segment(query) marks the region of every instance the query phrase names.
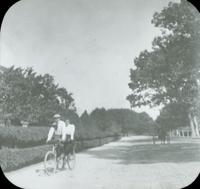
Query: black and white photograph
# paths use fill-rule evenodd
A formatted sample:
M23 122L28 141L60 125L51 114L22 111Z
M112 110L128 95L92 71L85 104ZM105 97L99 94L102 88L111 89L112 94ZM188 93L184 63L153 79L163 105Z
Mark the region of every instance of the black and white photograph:
M196 179L200 172L200 13L194 5L186 0L20 0L9 8L3 18L0 33L0 167L4 175L12 185L25 189L170 189L180 189L191 185Z

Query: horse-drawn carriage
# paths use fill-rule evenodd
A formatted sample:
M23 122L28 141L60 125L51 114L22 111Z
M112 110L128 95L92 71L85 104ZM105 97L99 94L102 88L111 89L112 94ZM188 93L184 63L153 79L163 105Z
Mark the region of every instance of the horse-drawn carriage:
M154 133L153 136L153 144L155 144L158 138L158 140L162 143L160 144L164 144L168 143L169 145L170 141L170 137L169 130L168 132L165 128L159 127L161 128L157 128Z

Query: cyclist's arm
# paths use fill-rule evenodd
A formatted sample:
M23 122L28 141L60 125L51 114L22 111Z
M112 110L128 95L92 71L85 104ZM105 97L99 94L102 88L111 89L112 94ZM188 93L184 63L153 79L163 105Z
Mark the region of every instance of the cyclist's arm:
M74 140L75 128L75 127L76 126L72 125L73 126L72 129L71 140Z
M64 126L62 129L61 141L64 142L66 139L66 131Z
M71 130L70 139L73 140L74 140L75 128L75 126L73 125L71 125Z
M48 136L46 142L49 142L52 138L54 134L55 130L52 126L49 131Z

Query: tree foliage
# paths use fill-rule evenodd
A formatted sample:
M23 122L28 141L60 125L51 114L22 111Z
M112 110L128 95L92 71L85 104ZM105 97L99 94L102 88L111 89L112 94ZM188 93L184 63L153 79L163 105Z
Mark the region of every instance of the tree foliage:
M166 106L162 109L160 114L156 120L158 126L163 128L167 131L175 129L179 127L188 126L189 124L189 120L187 114L187 106L186 108L184 104L173 103L175 104L170 104Z
M53 76L49 75L50 74L40 75L36 74L32 68L26 68L26 69L11 67L0 74L0 83L1 81L0 90L0 104L1 114L9 114L11 120L18 119L21 121L27 121L33 124L43 124L41 125L49 124L52 120L52 118L55 113L59 113L63 114L70 109L75 111L74 100L71 93L68 93L67 89L61 88L56 84L55 84Z
M181 103L187 105L188 110L196 105L196 100L198 96L199 88L199 81L200 65L199 61L200 55L200 16L196 9L187 2L183 0L181 3L169 3L168 7L166 7L159 13L155 13L153 17L152 22L155 26L160 28L162 32L162 35L155 38L152 43L152 50L150 51L144 50L134 61L136 69L131 69L129 88L133 91L127 98L130 102L132 107L144 105L148 105L155 106L160 104Z

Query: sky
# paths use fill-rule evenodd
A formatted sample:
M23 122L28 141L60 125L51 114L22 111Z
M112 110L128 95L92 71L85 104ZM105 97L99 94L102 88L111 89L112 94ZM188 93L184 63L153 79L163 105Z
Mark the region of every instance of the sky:
M61 87L65 87L68 91L73 93L73 97L79 114L86 110L90 112L97 107L114 108L130 108L130 105L126 98L131 92L128 86L130 79L130 68L134 68L134 58L138 56L141 51L151 48L151 43L154 37L160 35L160 30L151 24L151 20L154 12L160 12L169 2L169 0L68 0L21 0L10 8L6 14L2 24L0 40L0 64L8 68L13 65L25 68L31 67L40 74L48 73L54 76L55 80ZM139 112L146 111L154 120L159 113L158 108L152 109L148 107L133 109ZM173 0L173 2L180 2L177 0Z

